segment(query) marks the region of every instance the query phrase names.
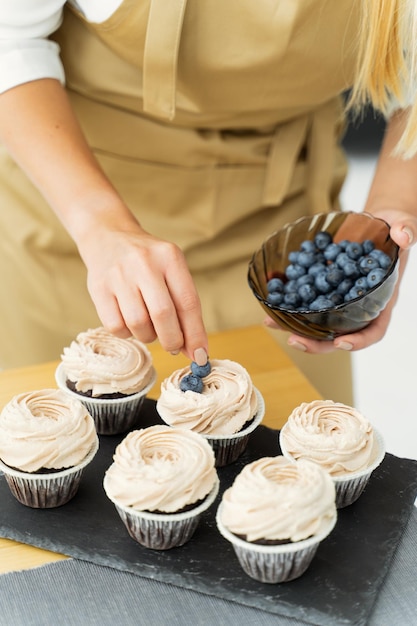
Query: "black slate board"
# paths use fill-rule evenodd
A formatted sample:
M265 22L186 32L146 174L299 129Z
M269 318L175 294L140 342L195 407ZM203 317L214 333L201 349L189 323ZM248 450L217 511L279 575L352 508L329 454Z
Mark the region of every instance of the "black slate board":
M331 535L322 542L310 567L303 576L292 582L275 585L262 584L246 576L240 568L232 547L220 536L216 528L214 517L220 495L232 482L235 476L245 464L260 457L279 455L278 432L261 425L252 435L247 449L242 457L231 466L219 469L221 487L218 500L203 516L201 523L191 541L183 547L164 552L146 550L129 537L112 503L106 498L102 485L104 473L111 463L114 450L123 436L101 437L99 451L91 465L85 470L80 488L74 499L61 508L44 510L31 509L22 505L11 495L4 477L0 475L0 536L110 567L264 610L273 614L291 617L319 626L365 625L408 519L417 493L417 462L387 454L382 464L373 474L365 491L356 503L339 511L338 523ZM143 405L140 428L159 422L153 401L147 399Z

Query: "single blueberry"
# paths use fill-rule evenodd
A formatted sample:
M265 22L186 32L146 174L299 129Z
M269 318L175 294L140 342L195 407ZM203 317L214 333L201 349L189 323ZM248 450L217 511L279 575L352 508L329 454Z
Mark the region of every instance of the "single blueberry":
M266 300L270 305L275 306L279 306L284 300L284 294L281 292L276 291L274 292L270 292L267 296Z
M350 242L349 240L345 239L340 241L339 240L338 245L341 247L342 251L345 251L347 246Z
M291 263L295 264L299 261L298 260L299 251L290 251L288 255L288 261Z
M319 311L324 309L328 309L333 307L333 304L331 300L325 296L323 295L319 295L311 304L310 302L309 309L311 311Z
M343 296L344 298L344 303L347 303L356 298L356 295L351 295L351 290Z
M276 292L283 291L284 285L284 284L283 280L277 277L275 277L270 279L267 283L267 288L268 292Z
M372 257L369 253L360 259L359 263L359 267L362 274L366 275L372 270L380 266L379 265L378 259L373 256Z
M316 260L316 256L315 252L311 251L301 251L298 256L298 265L300 265L305 268L309 268L312 264L313 265Z
M352 288L354 284L353 280L349 278L344 278L339 284L336 289L337 293L344 295Z
M211 371L211 366L210 361L207 361L205 365L198 365L196 362L192 361L191 364L191 371L194 375L202 378L207 376Z
M284 293L298 292L297 280L295 279L292 280L289 280L288 282L284 284Z
M343 279L344 279L345 275L342 269L335 264L333 264L328 268L327 275L327 282L333 287L337 287Z
M316 246L319 250L324 250L331 242L332 244L332 236L329 232L325 231L319 231L314 238L314 242Z
M315 263L308 269L308 273L315 277L318 274L326 271L327 266L323 263Z
M323 254L324 258L328 261L335 261L338 255L342 252L342 248L338 244L334 243L332 243L327 246L323 252Z
M310 252L316 253L316 247L313 241L311 240L306 240L301 243L300 248L301 251Z
M388 254L385 253L381 251L381 254L379 260L380 265L383 269L387 269L391 266L392 262L392 261Z
M200 377L193 374L188 374L181 379L180 384L180 388L183 392L188 391L192 391L197 393L201 393L203 389L203 382Z
M382 268L377 268L368 273L367 277L367 281L370 288L374 287L380 283L382 282L386 275L386 271Z
M317 296L317 290L310 284L306 283L306 284L301 285L298 292L303 302L303 303L308 304L314 300Z
M361 273L358 265L356 261L352 260L350 260L345 263L342 268L344 273L347 278L350 278L355 279L359 277Z
M355 280L354 286L360 289L363 289L368 290L368 284L366 276L361 276Z
M300 288L301 286L306 284L313 285L315 279L313 275L309 274L305 274L296 280L296 284L297 288Z
M326 276L327 276L327 272L323 272L318 274L317 274L315 278L315 286L320 293L324 294L328 293L332 291L332 287L328 282Z
M300 265L296 264L291 264L286 267L285 273L288 279L290 280L299 278L302 275L306 273L306 269Z
M348 298L349 301L355 298L362 296L366 293L366 289L354 285L345 296L345 302Z
M346 254L353 260L358 260L363 254L363 248L361 244L357 242L351 242L347 245L346 250Z
M344 299L343 295L338 293L336 292L338 291L334 291L329 294L327 294L327 298L332 302L333 306L338 306L338 305L343 303Z
M342 270L346 263L350 261L350 259L347 254L346 252L341 252L336 258L335 262L339 268L340 267Z
M296 292L289 292L291 293L286 293L284 297L284 303L289 306L292 310L296 309L301 303L301 299L300 295Z
M318 251L315 255L315 263L320 263L327 264L324 254L322 251Z
M373 241L368 239L362 242L363 250L366 255L370 253L375 247L375 245Z

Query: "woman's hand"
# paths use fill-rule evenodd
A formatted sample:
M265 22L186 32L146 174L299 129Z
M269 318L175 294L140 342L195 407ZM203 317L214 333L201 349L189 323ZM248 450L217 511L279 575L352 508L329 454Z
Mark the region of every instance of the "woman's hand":
M154 238L133 221L127 230L100 225L78 246L88 271L88 288L102 323L108 330L120 337L134 336L148 344L158 338L164 349L175 354L181 351L191 359L205 365L208 351L208 341L203 322L200 301L182 251L175 244Z
M289 336L287 343L294 348L312 354L322 354L332 352L338 349L352 351L360 350L380 341L386 333L391 317L391 315L398 298L401 280L405 269L409 249L417 239L417 217L406 212L386 210L374 211L374 216L383 219L391 225L390 233L391 237L400 247L399 258L399 277L392 296L386 307L377 318L370 323L366 328L359 332L340 336L332 341L317 341L293 334ZM268 327L279 329L278 325L269 316L264 322Z

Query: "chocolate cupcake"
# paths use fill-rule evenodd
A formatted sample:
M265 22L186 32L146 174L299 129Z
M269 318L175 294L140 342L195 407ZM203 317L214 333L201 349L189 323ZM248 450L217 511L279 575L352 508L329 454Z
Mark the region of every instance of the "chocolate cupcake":
M214 454L208 443L200 436L190 431L157 425L130 432L116 448L113 463L106 472L103 485L108 498L113 502L129 534L135 541L148 548L158 550L165 550L182 545L190 540L198 525L202 513L213 503L218 491L219 483L214 464Z
M156 405L157 411L164 422L173 427L185 428L204 436L213 448L216 458L216 467L224 466L233 462L244 452L251 434L262 421L265 410L264 402L261 394L254 386L246 369L235 361L211 359L209 373L201 379L200 391L182 390L181 382L192 374L191 366L176 370L162 382L160 394Z
M75 496L79 486L83 470L87 464L91 462L98 449L98 439L93 420L81 402L56 389L44 389L20 394L14 397L5 406L0 415L0 468L3 472L11 492L20 503L33 508L50 508L63 505Z
M123 433L138 425L139 413L146 395L155 383L156 373L152 364L151 354L145 345L133 337L122 340L100 327L80 333L70 345L64 348L60 363L56 371L56 381L59 387L73 397L78 397L88 409L94 420L98 434L109 435Z
M280 433L280 446L283 454L288 458L294 460L305 459L315 462L328 471L335 484L337 508L342 508L355 502L363 492L372 473L385 457L385 445L382 437L371 424L359 411L347 405L329 400L317 400L309 403L303 403L294 409Z
M317 465L307 461L293 462L281 456L261 458L245 466L236 477L231 487L224 492L216 517L218 529L224 538L231 543L242 568L250 577L265 583L281 583L300 577L309 567L320 543L332 531L337 519L334 484L327 472Z

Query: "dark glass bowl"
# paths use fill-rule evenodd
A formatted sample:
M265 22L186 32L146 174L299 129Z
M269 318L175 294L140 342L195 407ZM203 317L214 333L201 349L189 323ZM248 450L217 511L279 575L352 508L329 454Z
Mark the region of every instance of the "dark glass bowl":
M340 335L356 332L366 327L384 308L392 296L398 276L398 256L399 248L390 237L388 223L367 213L343 212L330 212L301 218L269 236L254 254L249 264L248 275L249 286L268 315L284 329L302 336L319 340L332 340ZM312 240L319 231L327 231L332 235L335 243L344 239L361 242L366 239L371 239L377 248L388 254L392 262L383 281L364 295L334 307L315 311L301 311L282 309L267 302L267 282L274 277L280 277L285 281L285 269L289 263L288 254L299 249L301 243L305 240Z

